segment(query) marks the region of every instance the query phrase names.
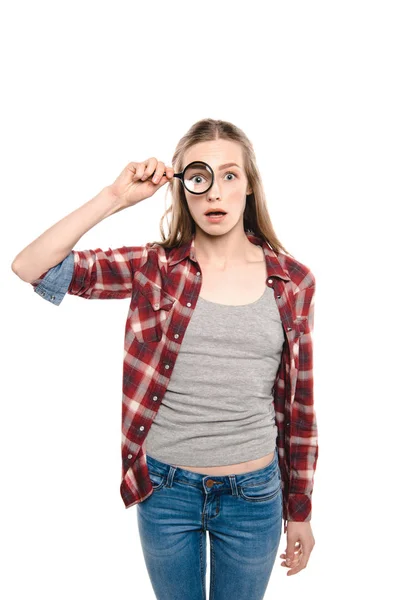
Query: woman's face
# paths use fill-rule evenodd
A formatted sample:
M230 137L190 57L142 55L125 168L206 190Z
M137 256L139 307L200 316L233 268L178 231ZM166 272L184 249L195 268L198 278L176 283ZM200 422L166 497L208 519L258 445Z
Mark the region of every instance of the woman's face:
M229 140L220 139L206 142L200 142L185 152L183 167L194 161L205 161L214 171L214 184L205 194L194 195L184 189L190 213L196 224L196 228L200 228L205 232L211 235L220 235L226 233L239 224L243 223L243 216L246 204L246 194L252 193L245 173L241 146L237 143ZM228 214L219 222L212 222L204 214L208 209L223 210ZM237 163L226 166L227 163Z

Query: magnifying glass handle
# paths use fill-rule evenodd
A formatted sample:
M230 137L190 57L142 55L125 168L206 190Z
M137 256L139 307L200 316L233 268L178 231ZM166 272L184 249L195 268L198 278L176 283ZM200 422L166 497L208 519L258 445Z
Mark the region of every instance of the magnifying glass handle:
M175 173L174 172L173 177L177 177L180 178L181 174L177 174ZM166 172L165 173L164 171L163 176L166 176Z

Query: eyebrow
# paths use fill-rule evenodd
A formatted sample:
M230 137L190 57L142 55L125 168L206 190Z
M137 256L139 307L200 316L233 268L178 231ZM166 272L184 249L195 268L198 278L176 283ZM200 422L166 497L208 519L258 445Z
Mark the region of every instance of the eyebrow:
M242 168L239 165L233 162L229 162L231 163L227 163L219 166L218 169L221 170L228 167L232 166L236 166L240 168Z

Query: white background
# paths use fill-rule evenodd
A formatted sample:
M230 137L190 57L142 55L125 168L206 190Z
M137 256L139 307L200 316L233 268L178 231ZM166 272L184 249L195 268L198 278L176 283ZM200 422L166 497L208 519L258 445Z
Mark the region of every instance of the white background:
M14 257L45 230L90 199L116 178L127 163L154 156L170 165L176 143L195 121L207 117L231 121L244 130L254 145L273 224L280 240L296 258L310 267L316 278L314 349L315 408L317 412L320 451L314 485L312 528L316 543L306 569L290 578L278 555L287 548L284 533L266 597L285 599L351 598L355 592L368 597L392 597L397 580L398 484L398 267L396 206L399 202L399 3L382 1L224 2L38 2L12 2L2 11L1 176L2 373L1 412L1 596L7 600L154 598L142 555L136 523L136 506L126 510L120 496L120 435L123 339L129 301L91 302L68 294L59 307L44 300L10 270ZM105 219L81 238L74 249L104 248L143 244L160 238L158 225L166 206L164 186L151 199Z

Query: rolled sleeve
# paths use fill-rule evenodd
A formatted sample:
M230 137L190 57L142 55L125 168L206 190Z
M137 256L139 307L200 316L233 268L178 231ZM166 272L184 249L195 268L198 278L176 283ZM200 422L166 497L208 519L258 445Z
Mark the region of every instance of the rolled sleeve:
M56 305L60 305L60 304L67 292L74 272L74 259L73 252L70 252L63 261L49 269L44 277L40 278L40 282L33 286L36 293L46 300Z

